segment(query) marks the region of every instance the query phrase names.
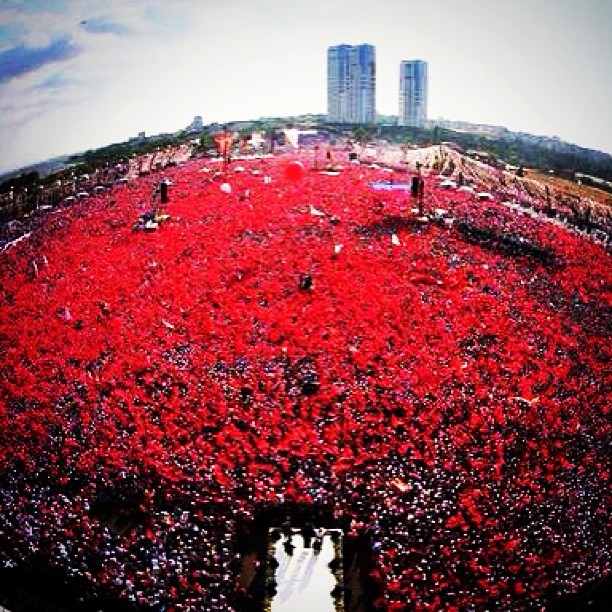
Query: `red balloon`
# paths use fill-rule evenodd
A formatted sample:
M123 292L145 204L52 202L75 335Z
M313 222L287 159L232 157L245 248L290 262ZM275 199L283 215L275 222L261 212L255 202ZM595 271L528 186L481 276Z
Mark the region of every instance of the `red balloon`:
M285 179L296 182L302 180L306 173L304 166L301 162L297 161L292 161L285 167L284 172Z

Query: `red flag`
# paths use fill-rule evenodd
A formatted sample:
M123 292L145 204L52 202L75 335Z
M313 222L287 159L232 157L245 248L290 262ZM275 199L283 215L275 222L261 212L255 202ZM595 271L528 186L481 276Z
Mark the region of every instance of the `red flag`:
M215 140L219 154L225 158L228 154L232 145L233 137L230 132L221 132L215 136Z

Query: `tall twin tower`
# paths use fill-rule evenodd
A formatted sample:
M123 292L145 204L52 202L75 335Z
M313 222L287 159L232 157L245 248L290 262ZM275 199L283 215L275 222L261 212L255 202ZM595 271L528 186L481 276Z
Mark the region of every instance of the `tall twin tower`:
M376 66L375 49L372 45L365 44L356 46L342 45L328 47L328 121L332 123L355 124L374 124L376 120L375 94L376 90ZM428 86L427 63L420 60L402 61L400 65L398 126L422 127L427 119L427 96Z

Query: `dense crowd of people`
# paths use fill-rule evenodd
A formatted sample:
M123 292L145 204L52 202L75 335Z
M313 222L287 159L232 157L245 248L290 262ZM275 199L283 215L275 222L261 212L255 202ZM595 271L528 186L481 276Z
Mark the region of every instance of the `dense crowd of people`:
M86 581L88 598L109 593L143 609L232 611L239 567L233 548L237 521L246 522L261 505L302 504L333 507L349 538L368 535L374 565L370 578L379 588L375 606L381 610L535 609L610 573L610 550L606 506L609 439L609 334L612 270L606 248L544 218L514 210L495 198L477 198L479 189L441 188L441 178L423 168L425 220L406 189L372 190L372 182L408 183L412 173L353 163L299 176L286 173L288 158L235 160L224 177L215 161L192 160L137 179L51 215L29 235L0 252L0 566L10 570L41 558L68 578ZM163 217L152 231L136 231L134 222L151 208L151 194L163 178L171 185Z
M389 167L400 168L407 164L414 168L418 165L430 167L445 177L452 177L457 187L468 189L473 185L495 196L496 201L520 209L527 214L535 214L554 223L568 226L588 235L605 244L610 244L612 233L612 212L608 198L602 194L595 199L593 191L582 187L579 180L575 182L548 177L541 172L526 172L523 167L503 169L497 162L467 156L452 146L441 145L411 149L400 149L388 146L379 151L379 159Z
M48 176L45 182L35 182L27 188L20 187L0 194L0 251L16 239L37 228L48 215L63 207L72 205L76 201L98 196L141 176L186 162L192 154L193 145L183 144L177 146L164 148L149 154L136 156L100 166L88 172L65 169L56 171L50 177L57 177L53 182Z

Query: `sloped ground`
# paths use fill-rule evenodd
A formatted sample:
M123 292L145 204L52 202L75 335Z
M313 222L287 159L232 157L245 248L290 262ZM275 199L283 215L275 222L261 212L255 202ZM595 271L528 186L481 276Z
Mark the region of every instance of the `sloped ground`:
M257 505L291 501L332 505L351 533L368 532L378 569L372 574L385 593L376 603L382 609L532 609L609 573L610 553L605 501L609 477L609 384L610 258L603 248L560 227L475 197L467 191L441 189L435 176L426 177L425 207L445 209L453 224L417 222L409 195L399 191L373 192L368 182L393 177L382 169L351 165L338 175L309 172L300 180L287 180L287 159L236 161L225 192L197 159L166 172L173 182L167 220L154 232L133 230L159 175L142 178L103 197L51 214L35 233L0 254L0 433L0 561L7 567L46 562L67 576L85 580L89 598L110 593L147 609L230 610L238 567L232 553L234 518L248 517ZM138 520L123 534L101 524L95 509L110 502ZM550 254L546 262L531 255L539 250ZM313 287L299 287L308 273Z

